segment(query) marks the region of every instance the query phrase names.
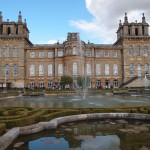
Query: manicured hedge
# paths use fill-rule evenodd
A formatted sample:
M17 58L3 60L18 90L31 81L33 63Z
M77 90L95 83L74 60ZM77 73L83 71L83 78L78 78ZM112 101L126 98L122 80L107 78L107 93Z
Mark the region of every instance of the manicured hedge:
M0 135L4 134L6 131L6 125L4 123L0 123Z

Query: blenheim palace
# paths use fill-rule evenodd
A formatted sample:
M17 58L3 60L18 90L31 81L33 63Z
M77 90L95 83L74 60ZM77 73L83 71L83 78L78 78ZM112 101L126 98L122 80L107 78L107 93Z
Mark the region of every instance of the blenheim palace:
M143 86L141 81L145 80L145 76L150 74L150 38L148 29L149 25L146 21L144 14L141 17L141 22L136 21L129 23L128 20L127 14L125 14L124 21L119 23L119 26L117 30L117 41L113 44L95 44L90 42L86 43L80 39L79 33L68 33L66 40L62 43L58 42L54 44L33 44L29 39L29 30L27 26L26 20L22 21L22 16L20 11L18 17L18 22L10 22L8 18L7 21L3 21L3 16L1 11L0 14L0 88L6 87L19 88L47 88L49 89L60 85L61 76L71 76L75 81L78 76L82 76L87 75L90 79L90 87L93 88L108 88L110 85L116 88L123 86L126 86L136 81L139 86Z

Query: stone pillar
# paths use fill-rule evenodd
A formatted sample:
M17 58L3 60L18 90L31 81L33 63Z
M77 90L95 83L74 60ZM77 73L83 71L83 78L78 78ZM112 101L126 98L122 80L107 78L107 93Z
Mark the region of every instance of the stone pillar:
M144 25L144 34L145 36L149 35L148 26L147 24L145 27Z
M126 36L128 35L128 27L129 26L125 25L123 27L123 35Z
M134 36L135 36L135 26L132 25L131 28L131 35Z
M138 28L139 32L139 36L142 36L143 35L142 30L142 26L141 24Z

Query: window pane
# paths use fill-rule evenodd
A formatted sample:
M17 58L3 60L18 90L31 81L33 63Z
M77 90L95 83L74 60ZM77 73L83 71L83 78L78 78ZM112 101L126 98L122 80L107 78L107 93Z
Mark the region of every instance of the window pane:
M17 76L18 72L18 66L16 65L14 65L14 76Z
M52 76L52 64L49 64L48 67L48 76Z
M43 76L44 74L44 65L39 65L39 76Z
M30 58L35 58L35 52L30 52Z
M35 67L36 66L32 65L30 67L30 76L34 76L35 74Z

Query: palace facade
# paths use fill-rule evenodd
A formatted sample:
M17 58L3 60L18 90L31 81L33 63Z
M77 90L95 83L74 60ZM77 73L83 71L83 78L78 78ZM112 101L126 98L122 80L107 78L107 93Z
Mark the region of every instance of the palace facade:
M120 20L119 26L117 32L117 41L113 44L95 44L90 42L86 43L80 39L79 33L68 33L66 40L62 43L58 42L54 44L33 44L29 39L29 30L27 26L26 20L22 21L22 16L20 11L18 17L18 22L3 21L2 11L0 14L0 87L5 87L6 85L10 87L23 88L27 87L30 88L49 88L58 87L60 84L61 76L72 76L75 82L77 77L86 75L90 77L90 88L97 88L102 87L104 88L112 86L115 88L125 85L129 84L131 81L144 78L146 73L146 75L150 74L150 68L149 70L150 62L150 38L148 29L149 25L146 21L144 13L142 17L141 22L137 22L137 21L129 23L128 20L127 14L125 14L124 21L122 24Z

